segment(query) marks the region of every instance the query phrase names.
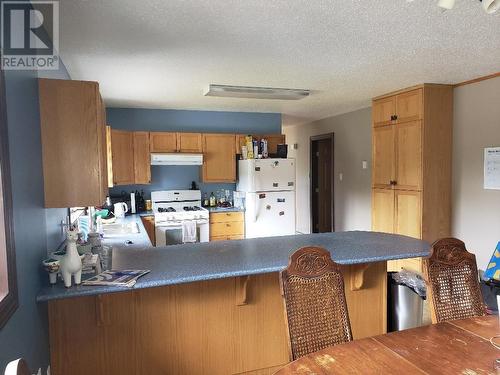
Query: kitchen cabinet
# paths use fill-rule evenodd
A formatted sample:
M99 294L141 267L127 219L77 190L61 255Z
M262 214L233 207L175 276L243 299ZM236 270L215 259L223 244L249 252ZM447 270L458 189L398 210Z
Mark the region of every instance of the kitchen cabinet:
M155 221L154 216L142 216L141 219L149 238L154 247L156 243L155 238Z
M133 150L134 146L133 132L112 129L111 133L112 145L113 180L114 185L119 185L134 184L134 154Z
M384 95L373 100L372 113L372 155L373 159L372 182L372 230L406 235L431 242L450 235L451 219L451 162L453 106L453 88L449 85L423 84L415 87ZM388 261L388 271L397 271L403 268L421 271L421 260L417 259Z
M269 134L265 135L253 135L253 139L259 141L264 138L268 140L268 154L272 156L277 153L277 148L278 144L282 144L286 143L284 134ZM241 146L246 145L245 137L248 135L242 134L237 134L236 136L237 154L241 154Z
M43 169L45 208L100 205L104 203L108 190L106 131L105 108L99 92L98 82L46 79L39 79L39 98Z
M149 184L151 181L151 174L149 144L149 132L134 132L112 129L111 133L113 172L113 181L115 185L144 184Z
M244 216L243 212L221 212L219 213L210 213L210 241L227 240L244 239Z
M203 155L202 178L203 182L223 182L232 183L236 181L236 159L235 134L203 134L202 138L203 142Z
M194 153L202 153L202 133L177 133L177 152Z
M150 152L164 153L177 152L177 133L173 132L150 132Z
M133 133L133 140L134 180L134 184L151 184L151 174L150 155L149 132L141 132L137 131Z
M108 126L106 126L106 147L107 165L107 169L108 187L113 187L113 175L112 158L112 154L111 133L111 128L108 124Z

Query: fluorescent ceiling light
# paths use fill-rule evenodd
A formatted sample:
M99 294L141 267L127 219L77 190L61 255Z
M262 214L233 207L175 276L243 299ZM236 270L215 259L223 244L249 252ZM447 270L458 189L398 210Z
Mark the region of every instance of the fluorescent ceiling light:
M440 7L444 9L451 10L455 5L455 0L439 0L438 5Z
M210 84L208 90L203 94L206 96L228 97L241 98L264 99L293 100L298 100L309 96L311 90L299 89L276 88L264 87L254 87L240 86L222 85Z
M500 8L500 0L482 0L482 4L485 11L489 14L491 14L499 10Z

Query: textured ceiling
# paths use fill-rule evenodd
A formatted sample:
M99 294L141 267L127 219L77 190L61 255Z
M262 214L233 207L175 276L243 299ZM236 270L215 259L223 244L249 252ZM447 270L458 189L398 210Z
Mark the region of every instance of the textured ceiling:
M232 1L228 0L183 1L167 0L63 0L60 4L61 17L60 52L72 79L98 80L107 106L274 112L282 112L290 122L322 118L367 106L371 97L396 89L425 82L454 83L500 71L500 13L487 15L476 0L458 0L454 10L443 13L434 0L331 0L327 1L265 0ZM204 97L202 93L209 83L236 85L268 86L312 89L311 97L298 101L281 101Z

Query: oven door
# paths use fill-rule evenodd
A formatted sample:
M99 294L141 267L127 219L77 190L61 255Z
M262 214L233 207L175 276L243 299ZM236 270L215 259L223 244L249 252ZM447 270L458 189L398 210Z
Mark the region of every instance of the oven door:
M155 230L156 234L156 246L165 246L172 245L183 244L182 237L182 225L178 224L173 225L164 225L156 226ZM202 220L197 222L197 242L208 242L208 220Z

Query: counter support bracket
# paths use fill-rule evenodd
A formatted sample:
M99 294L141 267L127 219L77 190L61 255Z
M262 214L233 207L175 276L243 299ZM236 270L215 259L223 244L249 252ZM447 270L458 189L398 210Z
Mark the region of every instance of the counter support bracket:
M249 274L246 276L241 276L236 278L236 289L235 287L236 294L235 292L236 298L236 305L241 306L246 305L248 302L248 286L250 278Z
M350 275L349 279L350 285L350 290L353 291L358 291L362 289L363 289L365 272L370 266L370 264L361 264L351 265L350 270Z

